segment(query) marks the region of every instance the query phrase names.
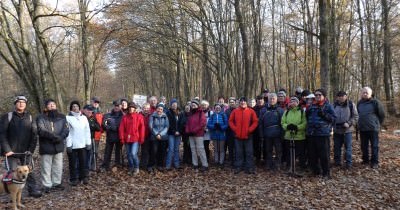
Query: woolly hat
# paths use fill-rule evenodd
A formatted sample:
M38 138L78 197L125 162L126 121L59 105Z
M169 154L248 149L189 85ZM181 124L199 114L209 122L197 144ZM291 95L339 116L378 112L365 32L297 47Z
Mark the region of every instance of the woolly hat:
M297 87L295 91L296 94L301 94L303 91L304 90L300 87Z
M301 95L302 97L310 95L312 93L308 90L306 89L302 91Z
M94 111L94 107L90 105L86 105L82 108L85 109L89 111Z
M200 104L199 100L195 99L193 99L192 98L191 103L195 103L198 107Z
M173 98L172 100L171 98L170 105L170 106L174 103L178 103L177 99Z
M314 97L316 96L312 93L307 96L305 97L308 99L316 98Z
M280 90L277 94L278 98L279 97L281 96L286 97L286 95L285 91Z
M296 97L291 97L290 100L291 102L294 101L298 104L299 103L299 99Z
M137 105L133 102L129 102L128 104L128 108L132 108L131 107L136 109L137 107Z
M20 100L22 100L26 102L27 104L27 98L25 96L21 95L19 96L17 96L14 101L14 105Z
M242 96L239 100L240 102L244 101L247 102L247 98L243 96L243 98Z
M78 105L79 109L81 109L81 105L80 105L79 101L75 101L77 100L73 101L70 103L70 107L69 108L71 112L72 110L73 105Z
M101 103L99 98L95 96L95 98L94 96L91 100L96 103Z
M114 100L113 103L114 106L118 106L121 105L120 100Z

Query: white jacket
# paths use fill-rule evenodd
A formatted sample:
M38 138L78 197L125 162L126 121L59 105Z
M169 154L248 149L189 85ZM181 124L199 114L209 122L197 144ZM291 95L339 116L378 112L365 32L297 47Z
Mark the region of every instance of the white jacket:
M70 113L66 118L67 122L68 122L70 131L68 136L67 137L66 142L66 146L68 147L72 147L72 149L78 149L85 148L87 144L88 145L91 145L91 136L89 123L86 116L79 114L79 116L74 116Z

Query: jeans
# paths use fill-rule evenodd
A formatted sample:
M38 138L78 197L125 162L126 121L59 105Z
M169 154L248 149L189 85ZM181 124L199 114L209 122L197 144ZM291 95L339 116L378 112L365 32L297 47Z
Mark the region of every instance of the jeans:
M63 154L61 151L60 153L54 154L45 154L41 155L41 174L42 182L43 186L48 187L52 187L61 184L62 180L63 164Z
M70 181L79 180L77 179L82 180L88 177L89 171L88 172L88 167L86 166L87 160L86 162L87 152L85 148L81 148L79 149L74 149L73 148L72 153L68 153L69 167L70 177Z
M199 137L191 136L189 138L192 156L192 160L193 166L197 167L198 165L198 156L200 156L201 163L203 167L208 167L208 164L206 155L204 147L203 137Z
M341 163L342 151L342 147L344 143L345 151L345 155L346 165L348 166L352 166L352 134L350 131L349 133L341 134L334 134L334 158L335 164L340 165Z
M180 146L181 136L169 135L168 144L168 149L166 163L166 167L167 169L171 168L172 164L172 158L173 160L174 165L177 169L180 165L179 146Z
M222 164L224 163L225 153L225 141L223 140L214 140L214 159L215 163Z
M243 169L243 168L248 171L254 171L253 150L253 141L252 137L247 138L249 139L244 139L238 140L240 139L235 139L235 144L236 156L235 165L236 169Z
M139 143L137 142L133 143L126 143L125 145L127 156L129 169L138 168L139 168L139 159L138 157Z
M369 162L373 165L379 163L378 159L379 157L379 153L378 155L379 149L379 135L378 131L360 131L361 146L362 154L362 158L364 163L369 163ZM369 159L369 144L371 147L371 159Z

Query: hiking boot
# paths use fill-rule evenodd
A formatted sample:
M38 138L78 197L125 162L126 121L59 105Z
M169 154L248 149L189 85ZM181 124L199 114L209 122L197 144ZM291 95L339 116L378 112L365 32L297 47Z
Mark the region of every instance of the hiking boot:
M134 175L138 175L139 173L139 168L135 168L133 174Z
M200 172L204 172L208 171L208 167L201 167L200 170Z
M53 185L52 189L62 191L66 188L61 184L59 184L54 186Z
M72 182L71 180L69 184L72 186L77 186L79 182L78 180L72 180Z
M29 196L36 198L38 198L42 196L42 192L39 190L31 190L33 191L29 191Z
M89 178L85 177L87 178L84 178L82 182L83 182L84 186L85 185L89 184Z
M376 164L372 164L371 167L371 168L376 169L380 168L379 167L378 164L374 163Z
M234 174L239 174L241 171L241 169L237 168L234 170Z
M50 187L44 187L43 190L45 194L46 192L46 194L51 192L52 188Z

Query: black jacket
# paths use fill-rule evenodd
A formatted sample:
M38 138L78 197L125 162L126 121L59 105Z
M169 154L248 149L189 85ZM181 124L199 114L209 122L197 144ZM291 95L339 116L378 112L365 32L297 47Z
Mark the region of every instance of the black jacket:
M28 151L33 153L36 147L37 141L37 130L36 121L32 120L32 116L27 111L22 114L18 114L15 110L12 114L11 122L8 118L8 113L4 114L0 119L0 134L1 154L3 155L6 153L11 151L15 153L22 153Z
M39 154L56 154L64 151L65 145L65 139L69 133L69 129L68 124L66 120L66 116L56 111L52 113L48 112L45 112L37 117L36 122L37 122L39 139Z
M91 138L93 141L94 137L96 131L101 131L101 127L99 123L97 121L93 113L92 117L88 117L86 116L88 120L91 134Z
M183 113L178 110L178 119L177 121L176 116L172 109L168 111L170 112L167 112L167 116L169 121L169 124L168 135L175 135L176 130L177 131L182 135L185 125L185 118Z
M122 111L118 112L114 112L114 110L112 110L111 113L107 113L103 118L103 122L102 124L103 128L106 132L106 142L119 142L119 126L123 115Z

